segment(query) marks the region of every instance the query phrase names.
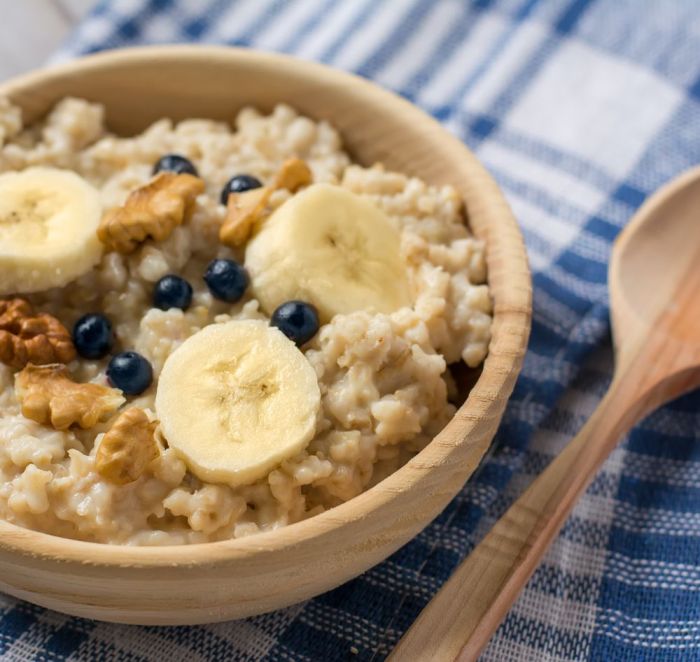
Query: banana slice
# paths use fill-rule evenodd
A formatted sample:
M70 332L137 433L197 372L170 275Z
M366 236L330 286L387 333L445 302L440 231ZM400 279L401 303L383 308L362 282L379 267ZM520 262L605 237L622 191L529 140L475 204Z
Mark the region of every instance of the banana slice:
M102 213L99 193L81 177L70 171L44 167L33 167L19 172L11 172L0 175L0 295L31 292L64 285L91 269L100 259L102 251L96 232Z
M314 436L320 402L320 392L315 371L305 357L289 339L277 329L262 321L244 320L208 326L185 341L166 361L158 383L155 405L162 431L168 443L186 463L191 472L204 481L222 482L234 486L250 483L262 477L283 460L302 450Z
M251 276L252 287L265 312L272 314L276 307L288 300L301 299L317 306L322 323L328 322L336 314L364 310L387 313L411 304L406 265L400 254L400 235L388 217L372 203L341 187L328 184L315 184L297 194L276 210L246 246L245 265Z

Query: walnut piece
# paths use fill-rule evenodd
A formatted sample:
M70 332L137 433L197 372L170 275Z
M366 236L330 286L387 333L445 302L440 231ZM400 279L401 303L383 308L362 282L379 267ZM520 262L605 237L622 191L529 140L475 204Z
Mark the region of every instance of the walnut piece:
M237 194L233 193L229 195L226 219L220 230L220 241L230 247L241 246L248 240L256 223L266 215L267 205L269 198L273 191L267 186Z
M291 158L283 163L271 185L239 193L233 193L229 195L227 205L227 216L220 230L219 238L222 243L230 247L237 247L243 245L249 238L253 231L254 225L269 215L268 202L270 197L274 191L283 187L293 193L303 186L310 184L312 180L312 173L308 166L303 160L296 158Z
M38 365L50 363L68 363L76 357L76 351L70 334L58 319L46 313L36 314L29 302L20 298L0 299L0 361L15 368L20 369L30 362Z
M90 428L113 413L125 400L120 391L96 384L87 383L83 384L74 382L69 376L67 366L60 364L53 364L38 366L29 363L15 378L15 389L24 416L41 424L49 425L58 430L65 430L75 423L84 429Z
M189 174L177 174L170 172L162 172L144 186L137 189L130 194L123 206L109 211L103 217L97 232L99 240L109 249L123 254L132 253L146 238L162 241L170 235L174 228L187 220L192 211L196 197L205 189L202 179Z
M158 423L150 421L143 409L133 407L128 409L119 415L101 441L96 452L95 464L97 472L108 481L118 485L124 485L134 481L141 476L149 463L159 455L159 448L153 433Z
M296 158L290 158L283 163L275 179L274 185L274 189L285 188L293 193L303 186L309 185L312 181L312 174L310 168L303 160Z

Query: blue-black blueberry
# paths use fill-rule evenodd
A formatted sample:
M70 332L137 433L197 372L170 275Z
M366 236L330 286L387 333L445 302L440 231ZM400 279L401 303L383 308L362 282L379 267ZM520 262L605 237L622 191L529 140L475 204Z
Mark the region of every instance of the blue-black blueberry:
M213 296L218 299L231 303L238 301L243 295L249 284L249 277L245 268L233 260L227 259L215 259L210 262L204 275L204 279Z
M169 154L160 158L155 164L153 168L153 175L163 171L172 172L178 174L190 174L198 177L197 169L191 161L185 157L178 154Z
M170 274L163 277L156 283L153 293L153 305L162 310L167 310L171 308L178 308L185 311L191 304L193 291L191 285L185 280L179 276Z
M317 310L312 304L297 300L291 300L280 305L273 313L271 319L271 324L277 327L290 339L300 346L310 340L318 331L320 324Z
M79 355L88 359L99 359L104 357L112 348L114 341L113 329L110 321L104 315L91 313L83 316L74 324L72 336L74 344Z
M145 357L134 351L124 351L114 356L109 362L106 373L109 381L114 387L118 388L128 395L138 395L142 393L151 385L153 378L153 372L151 364Z
M233 193L239 193L258 188L262 186L262 182L254 176L246 174L239 174L232 177L224 186L221 193L221 203L227 206L229 194Z

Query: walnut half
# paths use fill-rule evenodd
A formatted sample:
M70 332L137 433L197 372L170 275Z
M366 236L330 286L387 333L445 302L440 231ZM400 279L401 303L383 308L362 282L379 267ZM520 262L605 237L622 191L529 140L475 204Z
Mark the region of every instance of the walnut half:
M139 479L149 463L159 455L159 447L155 440L154 433L157 423L151 422L143 409L133 407L122 412L102 438L96 453L95 464L97 472L108 481L118 485L124 485Z
M76 351L70 334L58 319L47 313L36 314L30 303L21 298L12 298L8 299L0 299L0 361L15 368L22 368L29 362L36 364L67 363L76 358Z
M274 191L283 188L295 193L302 186L310 185L312 178L312 173L308 166L303 160L296 158L291 158L283 163L272 184L267 186L239 193L231 193L228 198L226 218L220 230L219 238L222 243L230 247L237 247L243 245L248 239L252 233L256 223L264 219L269 213L267 206L270 197Z
M97 422L106 419L126 400L118 390L95 384L88 383L82 384L74 382L70 377L66 366L59 364L53 364L38 366L29 364L15 376L15 389L21 405L22 414L27 418L63 431L75 423L85 430L94 426Z
M103 217L97 232L99 240L110 250L125 254L132 253L146 238L162 241L170 235L175 227L187 220L192 211L196 197L204 191L204 182L199 178L189 174L177 174L170 172L162 172L145 185L132 192L123 206L107 212Z

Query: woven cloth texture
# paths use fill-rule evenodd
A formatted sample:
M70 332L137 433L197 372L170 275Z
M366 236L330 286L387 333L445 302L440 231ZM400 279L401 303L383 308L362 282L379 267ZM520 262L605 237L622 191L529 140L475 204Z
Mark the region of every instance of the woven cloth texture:
M354 581L303 604L248 620L203 626L158 628L113 625L64 616L8 597L0 597L0 656L6 660L381 660L484 532L575 433L596 405L610 380L611 364L606 273L612 241L644 199L667 180L700 161L700 2L687 0L116 0L98 3L57 55L58 60L109 48L152 43L187 42L221 43L286 52L355 72L397 92L434 116L473 149L502 186L525 234L535 282L533 332L523 369L490 456L466 487L430 526L393 556ZM583 661L700 660L700 399L696 392L651 415L629 435L606 463L484 653L483 661Z

